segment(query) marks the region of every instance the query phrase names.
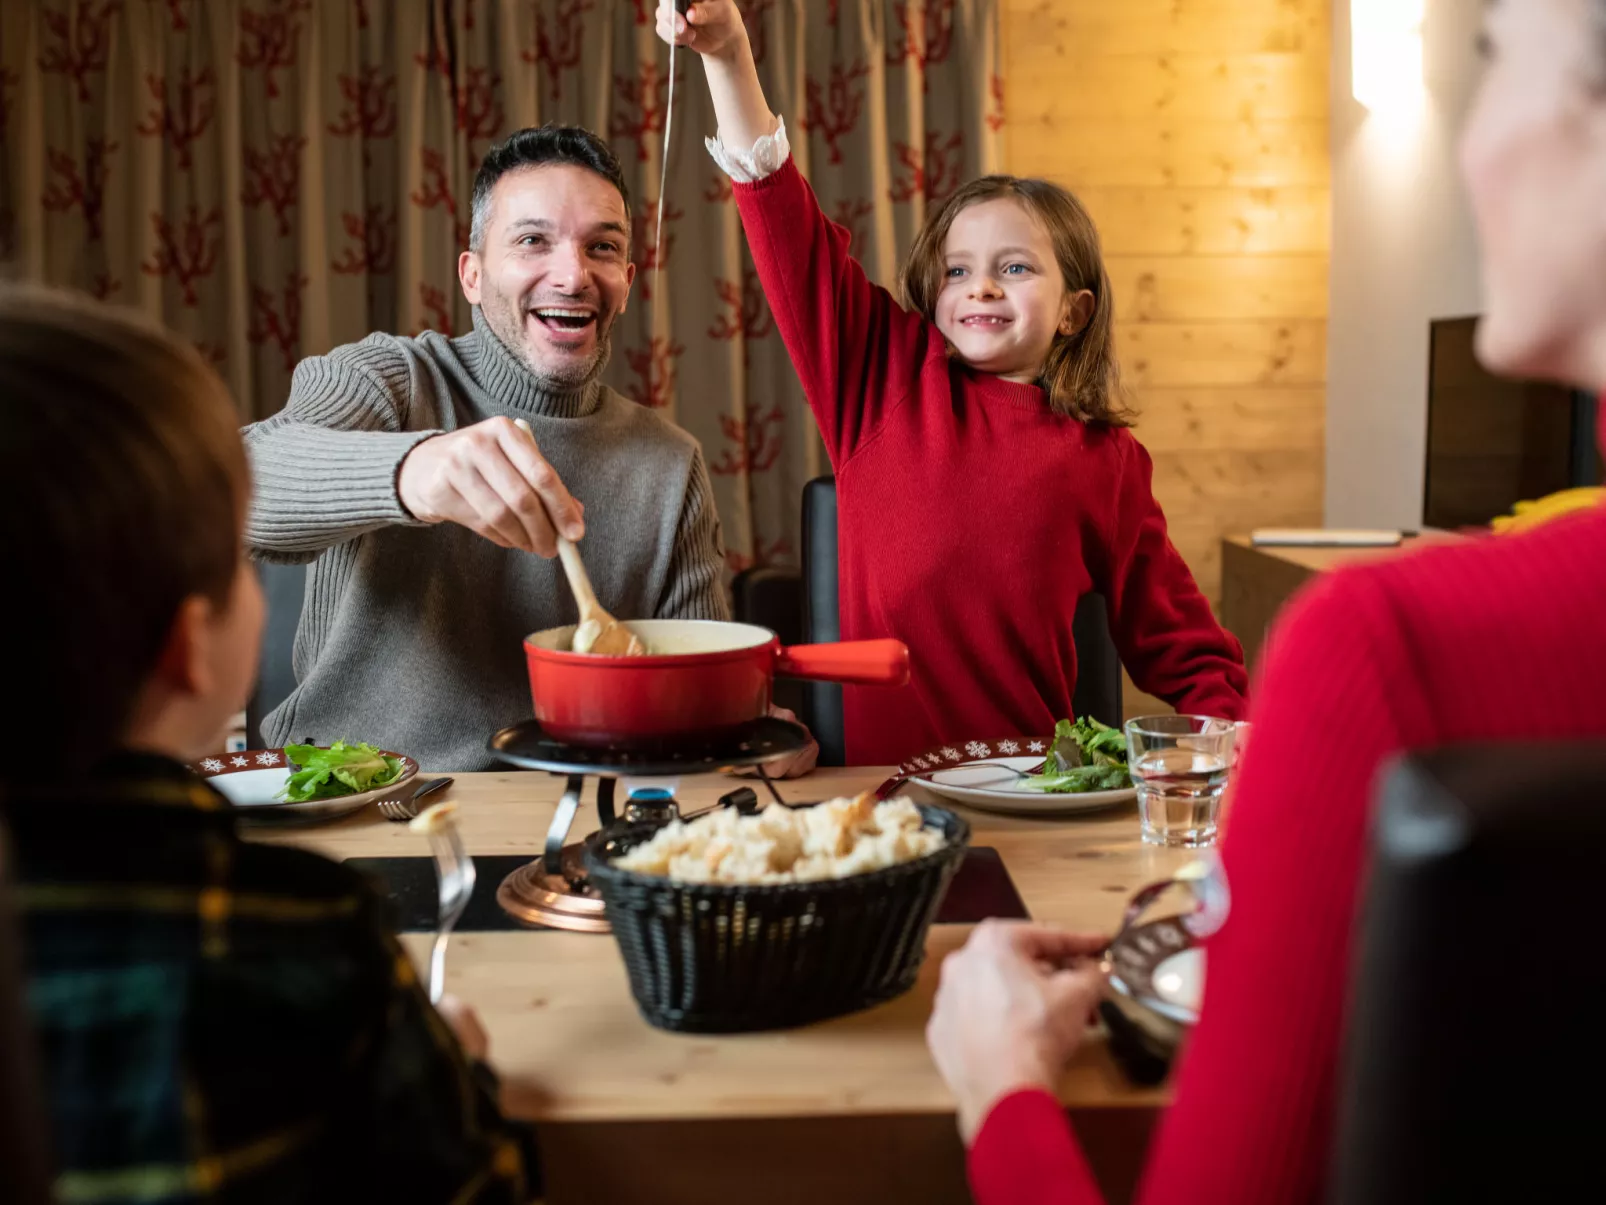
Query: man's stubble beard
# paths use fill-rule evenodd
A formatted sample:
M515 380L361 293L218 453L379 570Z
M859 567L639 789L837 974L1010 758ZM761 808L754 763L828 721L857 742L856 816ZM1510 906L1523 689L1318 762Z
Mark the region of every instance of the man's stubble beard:
M499 304L493 307L480 306L490 330L509 355L525 367L540 388L546 391L571 392L587 388L601 377L611 359L611 332L618 315L609 316L605 329L600 324L596 349L586 360L559 372L554 372L534 362L523 336L522 311Z

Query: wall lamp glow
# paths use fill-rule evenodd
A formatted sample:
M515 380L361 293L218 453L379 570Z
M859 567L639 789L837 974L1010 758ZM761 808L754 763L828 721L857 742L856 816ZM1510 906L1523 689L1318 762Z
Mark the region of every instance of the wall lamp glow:
M1352 92L1355 100L1374 112L1390 112L1415 107L1424 95L1423 56L1423 30L1425 0L1351 0L1352 58Z

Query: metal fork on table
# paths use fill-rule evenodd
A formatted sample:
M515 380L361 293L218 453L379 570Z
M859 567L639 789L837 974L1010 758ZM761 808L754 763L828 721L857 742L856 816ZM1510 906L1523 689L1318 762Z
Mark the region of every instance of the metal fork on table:
M419 801L430 795L451 785L454 781L452 777L444 777L429 781L418 787L409 797L379 800L376 806L386 820L396 823L411 821L419 815Z
M429 1000L436 1005L443 995L445 957L450 934L465 910L473 893L476 877L475 863L466 852L452 815L455 805L441 804L430 809L414 823L426 833L437 865L439 892L439 917L436 936L431 951L429 978Z

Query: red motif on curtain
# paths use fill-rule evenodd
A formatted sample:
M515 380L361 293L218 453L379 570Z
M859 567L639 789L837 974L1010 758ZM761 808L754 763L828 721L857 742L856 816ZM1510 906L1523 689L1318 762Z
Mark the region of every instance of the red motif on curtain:
M146 77L147 87L153 98L153 106L135 130L143 136L161 138L174 152L178 169L189 171L193 164L192 147L208 129L217 109L216 80L210 67L197 73L187 65L178 76L176 95L170 95L168 81L165 76L150 73Z
M635 143L637 161L644 163L649 160L649 148L660 141L664 125L669 77L656 60L645 60L640 64L639 75L615 74L616 107L610 127L612 137L632 139Z
M635 378L627 390L627 396L638 403L651 408L663 408L673 400L675 384L675 361L685 353L686 347L663 336L654 336L646 348L626 350L626 359Z
M82 169L70 153L54 149L47 149L47 166L50 178L40 201L47 211L65 213L78 209L84 217L87 242L96 243L102 239L104 206L109 157L119 150L119 144L93 136L85 140L85 155Z
M740 419L721 414L719 422L725 441L736 446L722 449L719 457L708 465L710 473L716 476L730 476L761 473L773 467L782 452L785 416L781 406L776 403L766 411L748 402Z
M242 203L253 208L268 207L275 217L277 234L283 238L291 233L290 211L297 203L303 151L308 140L299 134L271 135L268 149L259 150L248 147L244 149L245 180L240 195Z
M460 204L453 187L445 159L440 151L425 147L420 151L424 177L421 187L410 194L413 204L421 209L442 208L453 223L453 236L459 249L467 248L469 237L469 215Z
M203 214L192 203L181 218L173 220L156 211L151 214L157 245L150 258L140 264L143 273L157 277L170 277L179 285L183 304L190 309L199 305L198 283L212 275L217 266L221 241L220 229L222 222L221 210L216 206Z
M846 68L840 63L832 63L828 82L823 88L818 80L811 77L806 81L806 107L803 127L823 138L829 150L829 162L834 165L843 163L841 139L855 129L863 110L865 89L854 85L869 76L868 66L860 59Z
M894 143L895 159L901 167L900 173L889 189L889 196L895 202L905 202L919 196L929 203L940 202L952 194L961 183L964 169L962 131L946 136L937 131L927 131L923 151L902 142Z
M43 9L40 14L43 25L43 49L37 61L42 73L63 75L74 83L78 102L86 105L90 101L89 76L104 74L108 60L111 17L123 10L121 0L77 0L71 9Z
M368 274L388 274L395 269L397 249L397 214L380 204L367 206L364 213L342 212L341 219L343 229L354 245L346 247L340 257L330 262L332 272L345 275Z
M363 66L358 75L343 74L338 76L337 83L345 103L340 115L326 127L329 133L338 136L357 136L364 144L364 163L370 162L367 142L392 137L397 128L396 75L384 73L378 66Z
M307 278L291 270L279 294L257 284L251 287L251 312L247 338L255 346L274 346L280 351L285 372L293 371L296 362L299 340L303 290L308 282Z
M953 49L955 25L955 0L901 0L894 9L901 36L890 36L887 54L888 65L896 65L907 60L921 73L923 88L930 88L927 70L931 65L947 61Z
M593 8L593 0L557 0L554 6L556 10L549 24L545 9L537 9L535 27L535 47L521 51L521 59L543 69L546 73L552 101L560 100L562 93L562 73L580 66L584 35L583 15Z
M268 0L265 8L242 8L239 15L240 41L235 60L245 69L259 69L263 72L265 89L269 98L280 97L279 72L295 65L302 25L297 17L311 12L312 0Z

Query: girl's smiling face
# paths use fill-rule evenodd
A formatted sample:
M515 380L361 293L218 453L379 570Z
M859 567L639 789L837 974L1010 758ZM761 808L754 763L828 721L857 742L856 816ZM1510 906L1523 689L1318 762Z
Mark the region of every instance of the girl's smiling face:
M935 303L935 323L962 360L973 368L1026 384L1037 382L1056 336L1076 334L1087 322L1094 308L1091 291L1069 292L1048 231L1018 200L1001 197L972 204L955 215L946 237L943 285Z

